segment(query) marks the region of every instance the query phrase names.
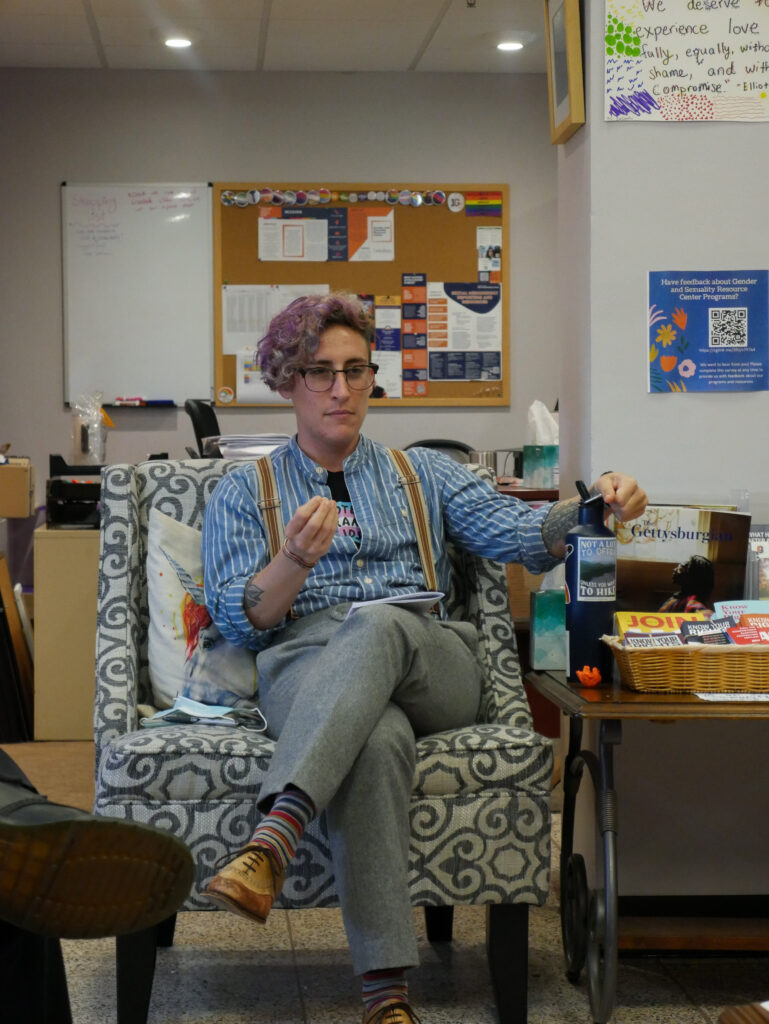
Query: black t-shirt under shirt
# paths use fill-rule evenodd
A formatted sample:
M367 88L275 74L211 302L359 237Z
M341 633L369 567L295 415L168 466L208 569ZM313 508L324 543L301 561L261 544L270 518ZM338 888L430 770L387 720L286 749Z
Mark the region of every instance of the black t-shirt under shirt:
M336 500L338 511L338 533L352 537L356 544L360 545L361 533L360 528L357 522L344 477L344 471L327 471L327 483L330 490L332 499Z

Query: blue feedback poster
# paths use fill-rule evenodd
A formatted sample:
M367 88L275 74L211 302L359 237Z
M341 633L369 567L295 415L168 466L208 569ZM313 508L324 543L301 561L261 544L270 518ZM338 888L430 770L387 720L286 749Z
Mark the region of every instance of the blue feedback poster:
M769 270L754 271L679 271L649 272L649 364L648 391L661 393L684 392L723 392L769 390Z

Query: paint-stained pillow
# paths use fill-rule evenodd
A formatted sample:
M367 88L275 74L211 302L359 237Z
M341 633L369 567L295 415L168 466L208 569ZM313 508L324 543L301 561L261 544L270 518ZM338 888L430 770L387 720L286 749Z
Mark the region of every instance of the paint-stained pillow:
M152 508L149 520L147 564L149 620L148 643L149 672L155 707L169 708L178 694L209 704L231 705L256 700L256 677L255 652L232 645L221 634L211 618L203 600L203 575L200 532Z

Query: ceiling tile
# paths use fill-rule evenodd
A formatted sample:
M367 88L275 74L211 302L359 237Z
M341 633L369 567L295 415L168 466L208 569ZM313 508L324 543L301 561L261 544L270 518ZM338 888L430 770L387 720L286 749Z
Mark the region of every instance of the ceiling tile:
M0 0L0 14L49 15L55 14L85 18L82 0Z
M136 17L128 18L108 16L100 19L99 26L101 39L105 47L138 47L156 44L166 50L164 43L169 34L174 34L177 30L188 33L194 44L194 50L199 53L212 46L221 50L230 46L242 49L251 46L255 51L258 45L260 24L258 20L248 19L230 23L207 19L188 19L182 27L173 23Z
M104 50L108 67L226 70L352 71L501 72L542 72L545 68L542 0L476 0L473 8L464 0L207 0L0 0L0 66L70 67L101 66L100 47ZM189 32L196 44L186 55L161 48L160 38L166 31ZM512 33L529 42L521 53L499 54L495 43Z
M135 17L140 12L149 17L177 20L194 19L225 20L230 21L240 19L258 19L262 17L263 0L144 0L143 4L135 0L90 0L93 12L98 21L103 17ZM0 6L7 1L0 0Z
M320 11L326 12L323 19L342 24L367 21L400 23L408 21L428 27L445 6L445 0L327 0L323 3L313 0L273 0L272 9L272 19L310 21L319 20ZM454 4L460 2L464 7L464 0L453 0Z
M368 21L351 23L343 28L336 22L317 20L300 23L279 18L271 21L266 43L264 70L402 71L407 70L422 44L422 35L409 23ZM350 45L350 39L355 39L355 46Z
M82 15L37 14L31 15L6 14L0 10L0 39L4 45L27 45L31 47L48 46L59 46L68 47L92 44L92 39L87 22Z
M493 72L530 72L543 70L545 65L544 26L544 7L541 0L477 0L477 6L469 9L465 3L453 3L437 30L418 66L421 71L454 70L458 72L484 71ZM515 40L524 43L524 50L506 53L497 50L497 44L505 40Z

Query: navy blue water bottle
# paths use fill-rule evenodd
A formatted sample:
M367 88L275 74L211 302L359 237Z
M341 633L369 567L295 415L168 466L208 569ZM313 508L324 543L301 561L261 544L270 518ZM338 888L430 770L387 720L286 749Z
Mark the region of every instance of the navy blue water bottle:
M581 498L578 524L566 537L566 554L565 569L566 591L567 672L569 681L577 681L577 672L588 672L583 678L592 686L598 681L609 682L611 677L612 656L609 648L601 640L601 635L613 633L613 618L616 600L616 576L617 542L614 533L604 525L604 503L600 494L591 495L582 480L576 483Z

